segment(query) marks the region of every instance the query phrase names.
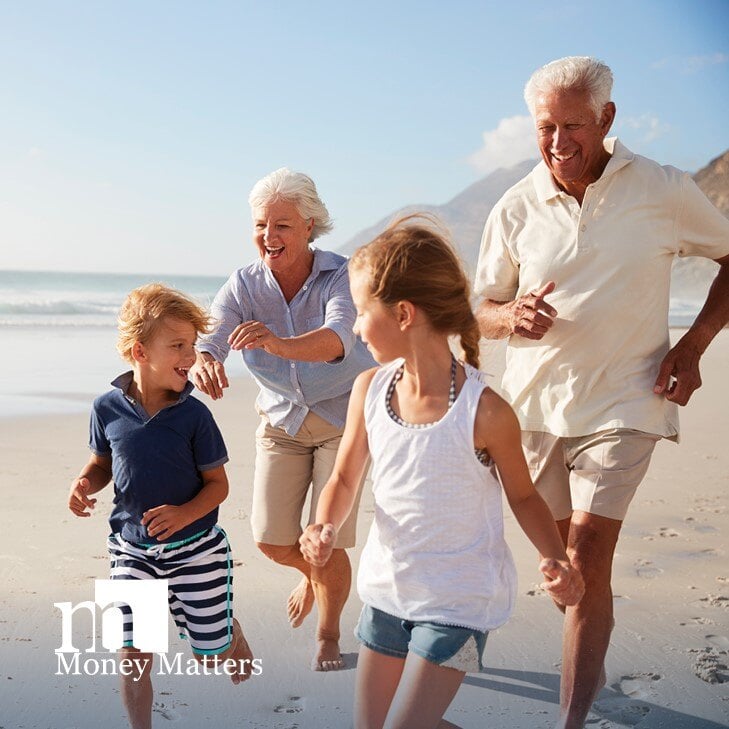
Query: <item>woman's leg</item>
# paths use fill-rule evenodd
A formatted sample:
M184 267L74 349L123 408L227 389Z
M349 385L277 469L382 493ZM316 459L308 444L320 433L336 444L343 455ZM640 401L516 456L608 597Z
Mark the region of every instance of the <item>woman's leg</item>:
M360 646L355 682L354 721L355 729L381 729L384 725L391 703L397 689L406 659L391 656L376 652L364 646Z

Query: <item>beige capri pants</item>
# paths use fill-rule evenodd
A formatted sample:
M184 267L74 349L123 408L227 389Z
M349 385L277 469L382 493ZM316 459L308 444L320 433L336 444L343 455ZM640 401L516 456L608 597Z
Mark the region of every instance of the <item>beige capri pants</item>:
M265 414L261 414L261 421L256 432L256 449L251 526L255 542L283 546L296 544L302 532L302 513L310 486L313 490L307 524L314 523L318 501L324 486L332 472L343 431L310 410L296 436L289 435L284 429L271 426ZM365 476L363 475L351 513L338 532L335 548L350 548L355 545L357 513Z

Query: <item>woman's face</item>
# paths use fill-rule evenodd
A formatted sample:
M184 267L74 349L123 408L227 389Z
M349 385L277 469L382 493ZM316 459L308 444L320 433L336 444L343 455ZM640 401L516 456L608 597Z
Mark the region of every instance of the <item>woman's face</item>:
M313 219L304 219L299 213L295 205L289 201L277 199L269 203L253 209L253 238L262 259L274 274L291 275L306 275L310 272L313 255L308 246L314 222Z

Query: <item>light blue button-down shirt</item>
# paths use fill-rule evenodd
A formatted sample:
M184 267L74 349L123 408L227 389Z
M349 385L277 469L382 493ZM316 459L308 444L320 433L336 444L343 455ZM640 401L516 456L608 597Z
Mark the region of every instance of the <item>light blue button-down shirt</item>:
M312 246L314 257L312 272L291 301L287 303L279 285L268 266L260 259L234 272L215 297L211 313L220 323L215 333L200 338L197 347L199 351L207 352L220 362L224 362L229 352L228 335L241 323L252 320L260 321L277 337L293 337L323 327L329 328L339 336L344 348L344 357L329 363L282 359L261 349L241 350L245 364L260 386L257 407L266 414L273 426L282 428L291 435L296 434L310 410L337 427L343 427L352 383L359 373L376 364L361 340L352 333L356 315L350 292L346 257L329 251L320 250Z

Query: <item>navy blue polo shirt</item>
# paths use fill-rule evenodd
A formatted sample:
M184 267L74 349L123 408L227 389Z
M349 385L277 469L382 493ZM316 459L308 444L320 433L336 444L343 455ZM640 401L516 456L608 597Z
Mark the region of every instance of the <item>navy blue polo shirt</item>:
M228 461L227 451L221 434L208 408L201 402L190 395L194 385L188 382L178 401L164 408L151 418L137 401L127 395L133 376L131 371L118 377L111 384L116 388L95 399L91 413L89 446L92 452L100 456L111 456L114 487L114 505L109 520L112 533L120 534L124 540L135 543L159 543L183 540L215 525L218 514L218 508L163 541L149 535L141 520L146 510L166 504L181 505L195 497L203 487L202 472L218 467Z

